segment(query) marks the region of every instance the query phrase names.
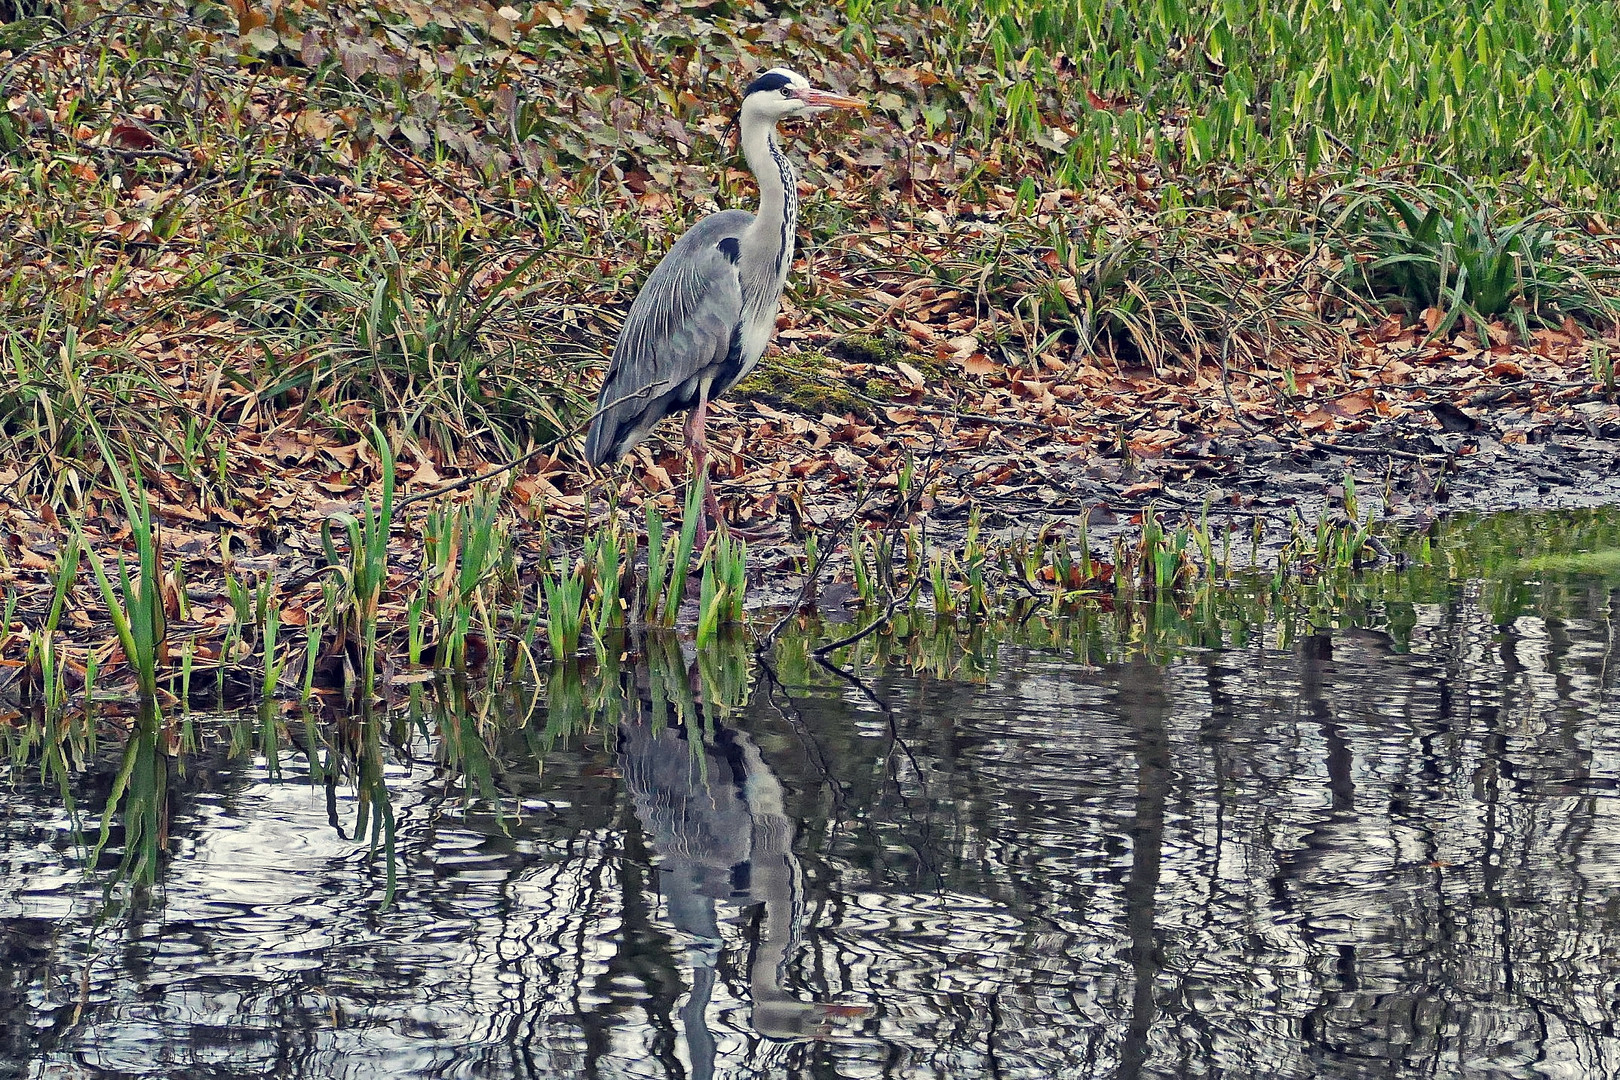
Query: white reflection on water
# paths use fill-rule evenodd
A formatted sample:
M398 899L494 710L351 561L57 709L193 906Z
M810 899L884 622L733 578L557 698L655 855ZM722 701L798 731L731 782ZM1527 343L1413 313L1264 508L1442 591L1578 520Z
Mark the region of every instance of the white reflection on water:
M0 796L0 1013L10 1076L243 1076L1249 1076L1620 1076L1620 797L1620 735L1611 593L1560 616L1520 617L1499 629L1464 590L1451 603L1421 606L1404 652L1376 633L1328 631L1281 648L1270 638L1154 664L1096 665L1046 651L1007 648L985 686L891 672L865 692L836 681L755 698L745 710L684 731L652 724L635 680L623 709L540 763L508 747L506 816L464 808L425 737L393 753L387 778L399 831L398 895L387 909L381 861L355 833L356 793L303 782L293 754L279 780L219 753L200 755L172 780L171 864L149 902L108 906L38 776L14 775ZM106 775L93 770L80 797L90 804Z

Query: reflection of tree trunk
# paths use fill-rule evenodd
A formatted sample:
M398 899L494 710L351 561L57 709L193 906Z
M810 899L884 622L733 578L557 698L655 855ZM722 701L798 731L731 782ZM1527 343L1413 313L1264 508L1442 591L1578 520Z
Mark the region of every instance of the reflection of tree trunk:
M1508 756L1509 744L1504 727L1511 724L1516 713L1515 701L1525 669L1517 655L1517 635L1503 632L1500 650L1502 665L1499 708L1485 714L1484 762L1475 774L1475 790L1483 801L1481 882L1483 896L1497 914L1499 958L1503 993L1510 995L1515 992L1514 952L1512 946L1512 923L1507 900L1501 888L1504 866L1505 844L1500 834L1502 779L1514 782L1514 769ZM1535 691L1525 685L1524 696L1531 700Z
M1215 900L1221 888L1219 877L1223 863L1226 837L1228 804L1227 797L1233 770L1229 766L1230 743L1225 735L1234 718L1241 714L1238 698L1228 685L1224 663L1217 652L1202 653L1202 661L1210 707L1200 726L1199 743L1208 750L1211 776L1209 800L1211 806L1213 834L1203 860L1210 869L1209 888L1205 896L1202 924L1206 929L1214 925L1219 917Z
M1300 643L1301 695L1310 715L1316 722L1326 745L1325 763L1332 810L1335 814L1354 810L1353 756L1342 725L1338 723L1323 693L1323 679L1322 664L1333 660L1333 644L1331 631L1315 633Z
M1132 869L1125 886L1126 923L1133 980L1131 1019L1121 1055L1120 1078L1140 1077L1150 1053L1149 1035L1156 1017L1155 985L1163 957L1155 932L1155 907L1163 843L1166 805L1171 781L1168 738L1165 722L1169 707L1161 669L1139 660L1121 670L1119 707L1122 720L1134 731L1138 786L1132 830Z
M1620 640L1620 587L1610 592L1606 621L1609 630L1598 678L1598 701L1600 708L1606 699L1605 694L1608 689L1620 684L1620 664L1616 664L1616 647Z
M1272 889L1276 907L1291 920L1297 908L1289 892L1289 883L1299 881L1318 859L1326 859L1347 844L1358 843L1353 832L1345 833L1336 826L1352 819L1355 813L1354 755L1344 727L1329 704L1323 665L1334 660L1332 631L1320 631L1297 642L1296 654L1301 708L1314 721L1325 748L1323 764L1330 801L1329 813L1301 838L1302 851L1279 854ZM1359 984L1357 947L1348 943L1323 944L1321 927L1309 916L1299 922L1299 933L1314 953L1331 949L1334 955L1334 973L1340 990L1352 990ZM1332 1045L1326 1024L1332 1015L1331 999L1326 996L1302 1018L1302 1034L1308 1044ZM1392 662L1389 654L1384 655L1385 662ZM1307 880L1301 887L1311 888Z
M1560 695L1564 719L1561 729L1561 742L1572 763L1571 791L1588 792L1572 800L1558 830L1559 839L1551 846L1568 867L1574 888L1573 901L1581 909L1594 902L1594 891L1582 854L1587 845L1609 831L1601 825L1604 801L1589 794L1594 771L1592 751L1583 744L1583 733L1593 714L1579 700L1567 700L1561 688ZM1605 599L1594 593L1589 602L1594 618L1606 614L1607 631L1602 658L1595 669L1596 715L1603 715L1606 707L1613 708L1607 693L1616 679L1616 646L1620 639L1620 589L1611 589ZM1579 922L1571 929L1570 955L1593 955L1593 947L1589 942L1590 928ZM1553 658L1560 670L1581 661L1566 658L1567 650L1560 650Z
M669 1075L678 1075L679 1063L675 1050L677 1035L674 1021L675 1005L684 989L678 959L661 930L654 923L651 901L654 895L640 869L650 861L644 852L635 857L633 869L629 858L622 860L620 878L623 885L623 922L619 939L625 949L609 968L620 967L635 974L646 991L645 1007L649 1025L658 1033L651 1041L656 1055Z
M626 973L643 988L644 996L635 1001L644 1008L648 1025L657 1032L650 1041L666 1075L679 1075L680 1064L674 1049L677 1038L674 1025L675 1003L683 988L677 962L666 939L655 924L643 869L650 860L633 817L624 827L624 855L603 865L602 872L614 875L621 925L616 952L594 984L595 993L603 1000L622 1003L626 995L615 987ZM600 1076L602 1063L611 1060L615 1051L612 1032L621 1022L614 1009L590 1008L576 997L575 1006L584 1041L584 1076Z

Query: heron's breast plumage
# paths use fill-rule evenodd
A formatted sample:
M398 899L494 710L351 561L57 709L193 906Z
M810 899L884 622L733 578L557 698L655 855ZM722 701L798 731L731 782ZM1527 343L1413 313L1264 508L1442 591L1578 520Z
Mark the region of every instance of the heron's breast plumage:
M777 171L784 195L781 213L755 219L740 237L737 265L740 290L744 303L738 326L740 368L724 385L717 383L713 390L716 395L746 376L757 365L774 333L781 297L794 255L798 199L796 170L772 139L768 144L772 164Z

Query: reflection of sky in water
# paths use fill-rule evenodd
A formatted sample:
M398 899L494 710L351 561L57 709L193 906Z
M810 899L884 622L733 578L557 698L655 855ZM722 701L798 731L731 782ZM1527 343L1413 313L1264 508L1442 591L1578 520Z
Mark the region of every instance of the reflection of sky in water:
M698 750L673 734L636 738L613 717L545 761L508 753L509 814L465 813L422 739L387 771L400 837L397 904L385 911L382 862L354 832L358 805L351 787L336 790L336 831L324 788L301 779L302 758L286 756L283 781L206 750L172 780L174 861L147 905L108 914L99 882L80 876L66 816L48 806L36 769L0 787L0 1076L893 1076L1595 1076L1620 1074L1620 796L1615 597L1596 591L1576 618L1519 617L1499 630L1469 595L1420 609L1405 652L1364 631L1191 654L1169 665L1086 666L1047 651L1007 649L986 686L890 673L865 692L831 681L786 701L763 693Z

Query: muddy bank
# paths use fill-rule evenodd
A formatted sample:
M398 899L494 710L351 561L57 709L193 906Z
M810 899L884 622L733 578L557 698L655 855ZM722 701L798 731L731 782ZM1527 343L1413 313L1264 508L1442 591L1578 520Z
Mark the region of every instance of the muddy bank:
M720 498L732 526L748 537L746 604L755 613L795 606L804 595L829 618L847 618L857 591L849 550L855 536L892 545L899 595L924 582L935 554L947 564L942 589L955 596L971 591L963 545L976 520L983 549L1084 530L1092 552L1110 559L1114 539L1139 539L1141 512L1150 506L1170 529L1207 514L1215 534L1231 529L1238 563L1255 547L1268 566L1297 527L1346 516L1345 477L1353 477L1355 515L1418 531L1449 512L1620 506L1620 404L1582 377L1586 357L1522 354L1511 371L1457 364L1335 382L1287 371L1297 393L1279 394L1276 374L1187 368L1103 370L1092 357L1039 375L1007 366L982 376L933 378L892 356L848 361L815 372L819 381L863 390L847 400L792 403L748 398L720 403L711 435ZM307 648L347 673L359 630L374 619L384 660L396 667L435 657L440 627L477 619L483 640L537 648L551 609L547 587L572 574L585 609L602 599L589 581L620 581L625 597L644 589L648 511L680 520L688 465L676 432L660 430L631 462L602 472L583 468L570 444L509 474L476 460L439 468L419 446L401 447L398 512L377 524L366 561L352 549L351 520L381 513L379 448L363 441L336 447L279 433L273 474L245 474L230 506L202 508L163 477L146 477L170 660L187 655L196 672L246 671L257 686L267 659ZM107 602L130 603L123 587L100 588L76 545L81 540L115 571L148 527L120 519L121 498L100 492L75 526L42 501L0 503L0 601L11 617L0 633L0 688L45 680L52 649L64 656L74 692L96 677L123 693L129 669ZM998 559L982 558L988 587L1018 597L1047 583L999 579ZM702 591L694 574L678 607L680 627L694 627ZM605 532L615 537L611 566L588 552ZM275 669L296 681L303 652ZM816 590L805 592L805 567L819 561Z
M1261 562L1276 557L1298 518L1310 530L1323 515L1345 520L1345 477L1352 477L1351 496L1360 518L1371 514L1397 530L1424 529L1443 514L1620 506L1620 407L1597 394L1583 393L1561 402L1541 401L1522 408L1493 407L1489 400L1455 405L1442 400L1328 439L1248 430L1229 420L1221 433L1189 432L1148 453L1123 425L1110 434L1089 429L1076 440L1067 432L995 431L978 452L919 459L917 483L928 488L905 519L924 529L933 545L960 547L975 509L986 534L1006 541L1059 525L1073 538L1083 528L1094 552L1107 553L1115 537L1139 535L1140 514L1150 506L1169 525L1204 516L1220 531L1231 525L1247 554L1256 531ZM849 522L873 531L895 528L899 495L879 486L882 497L855 498L833 485L823 488L809 519L847 543ZM802 577L780 572L803 547L802 529L760 538L754 580L763 604L789 601ZM849 595L847 561L835 555L824 574L832 602L822 604L824 613L834 612Z
M1456 409L1417 412L1332 441L1279 440L1263 433L1194 437L1154 458L1100 448L1056 463L1036 491L985 501L991 523L1013 527L1033 514L1066 516L1090 510L1094 524L1107 526L1107 517L1135 513L1148 504L1200 512L1207 504L1212 519L1233 516L1257 517L1274 525L1297 513L1308 522L1344 503L1344 478L1351 475L1361 510L1394 521L1424 522L1443 512L1573 508L1620 503L1620 410L1602 404L1567 421L1545 423L1535 427L1505 426Z

